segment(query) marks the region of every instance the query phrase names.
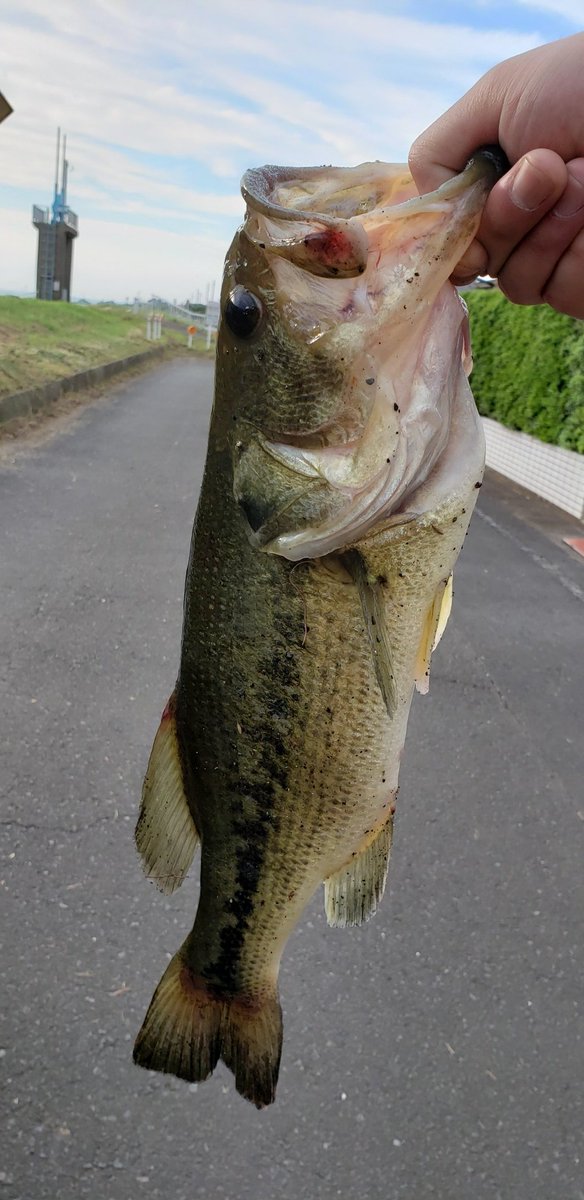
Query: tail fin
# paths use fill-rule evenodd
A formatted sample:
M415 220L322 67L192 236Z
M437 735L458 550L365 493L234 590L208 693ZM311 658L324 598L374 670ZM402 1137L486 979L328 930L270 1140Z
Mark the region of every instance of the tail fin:
M145 1068L174 1074L188 1081L201 1081L209 1078L220 1057L234 1074L236 1089L259 1109L274 1101L282 1046L282 1014L276 991L256 997L225 997L212 992L203 980L192 973L181 950L172 959L156 990L134 1047L134 1061Z

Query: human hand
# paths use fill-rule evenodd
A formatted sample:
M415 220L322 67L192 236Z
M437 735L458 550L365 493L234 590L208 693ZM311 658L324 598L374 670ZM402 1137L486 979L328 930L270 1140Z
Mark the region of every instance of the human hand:
M459 171L480 145L500 143L512 166L508 173L492 187L476 238L453 274L454 283L464 283L485 272L497 277L502 290L515 304L546 304L576 318L584 318L584 38L584 32L538 48L498 64L476 83L472 89L414 142L408 161L419 192L429 192Z

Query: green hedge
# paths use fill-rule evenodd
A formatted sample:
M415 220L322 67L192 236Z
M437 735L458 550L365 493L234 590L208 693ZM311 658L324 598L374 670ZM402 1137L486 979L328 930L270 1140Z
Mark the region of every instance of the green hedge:
M464 298L469 306L474 364L471 385L480 412L511 428L528 433L546 442L584 453L584 323L556 312L546 306L528 307L513 305L497 290L486 291L476 290L465 293Z

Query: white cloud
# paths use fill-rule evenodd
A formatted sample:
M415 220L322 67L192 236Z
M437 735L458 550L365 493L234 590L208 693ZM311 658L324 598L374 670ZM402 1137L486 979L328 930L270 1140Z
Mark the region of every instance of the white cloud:
M90 6L75 0L5 0L3 40L0 44L0 79L15 111L0 133L0 179L30 195L30 202L49 202L54 170L54 134L58 124L68 129L71 164L70 203L81 215L81 234L76 247L75 290L98 294L104 261L90 243L106 223L117 246L116 277L128 276L126 292L133 290L147 225L174 265L165 273L161 254L154 250L160 278L177 278L176 238L183 239L185 262L196 237L196 286L204 286L209 260L217 273L217 247L205 254L206 232L213 241L234 228L241 212L237 180L245 167L265 162L350 164L373 158L404 159L412 139L493 63L537 44L537 32L506 28L472 28L472 5L465 25L419 21L399 11L413 7L405 3L389 5L384 14L347 0L321 0L315 4L290 0L254 0L253 7L233 0L187 6L183 0L94 0ZM568 0L554 5L541 0L540 8L572 8ZM178 221L184 222L184 235L174 232ZM22 217L30 236L29 211ZM22 267L23 287L29 271Z
M200 280L221 279L228 238L209 238L186 233L180 234L120 222L86 221L83 244L78 238L75 294L121 298L125 296L158 294L181 300L192 294Z

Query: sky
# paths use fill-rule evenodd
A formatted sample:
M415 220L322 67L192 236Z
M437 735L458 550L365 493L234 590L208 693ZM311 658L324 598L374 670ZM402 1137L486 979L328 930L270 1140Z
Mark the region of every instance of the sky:
M35 286L36 232L31 225L31 206L52 203L57 126L67 133L70 168L68 200L81 225L74 252L73 297L92 300L160 296L181 302L219 290L224 256L244 212L238 184L244 169L269 162L287 165L353 165L368 160L405 161L412 140L496 62L584 27L582 0L313 0L91 0L0 0L0 87L15 111L0 127L0 292L31 293Z

